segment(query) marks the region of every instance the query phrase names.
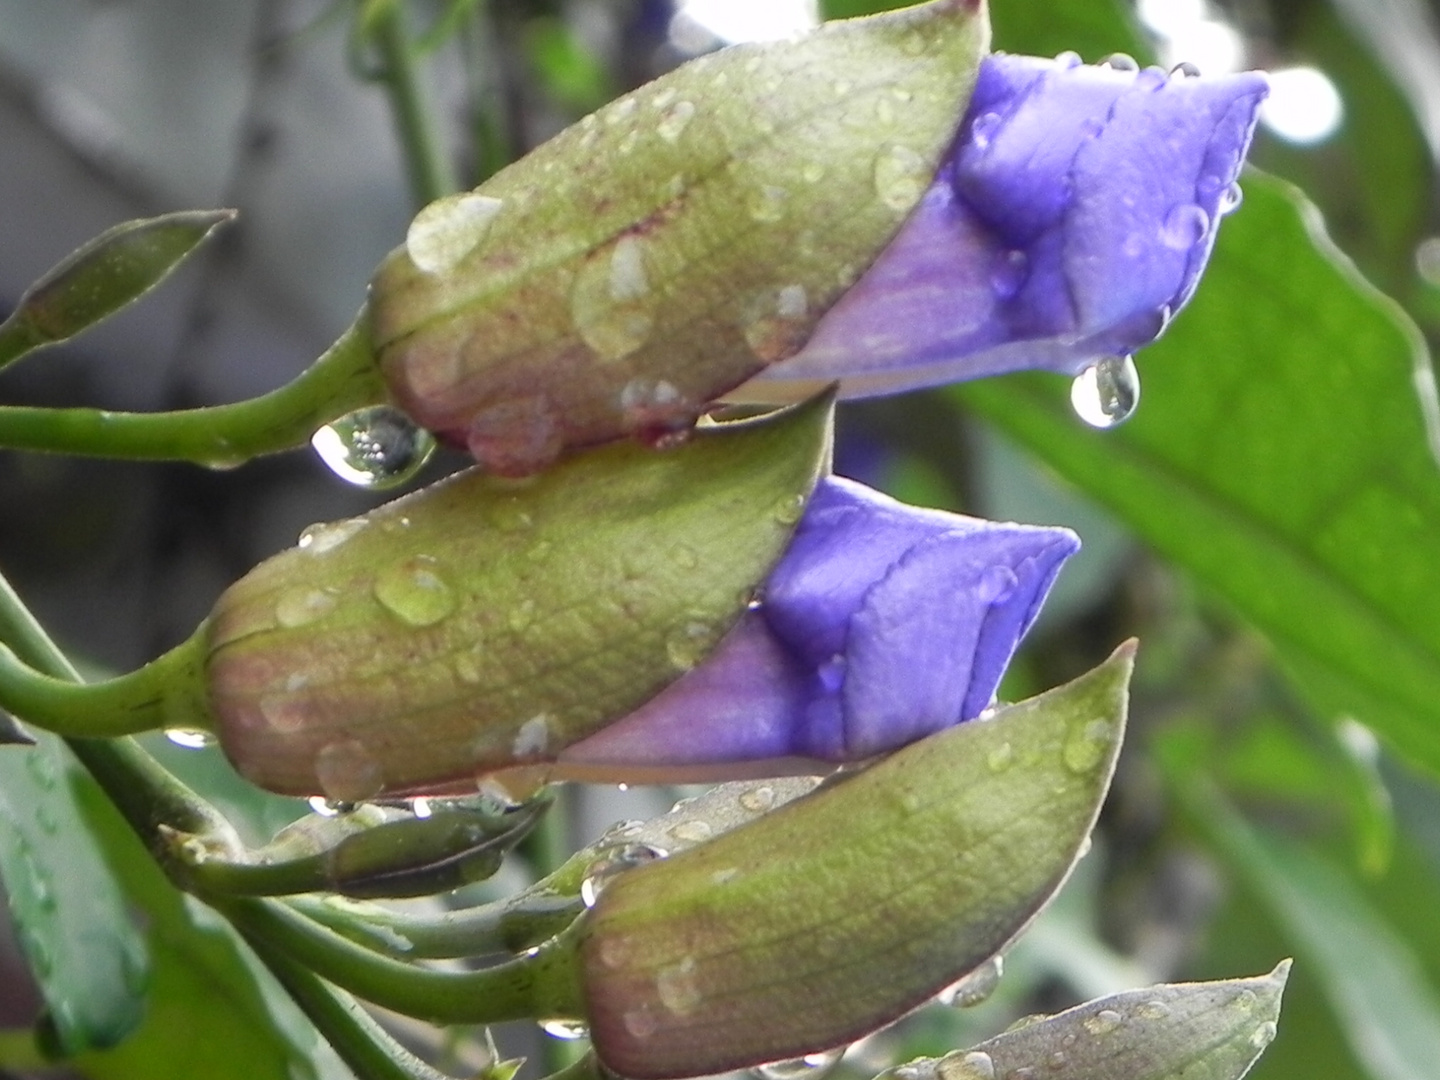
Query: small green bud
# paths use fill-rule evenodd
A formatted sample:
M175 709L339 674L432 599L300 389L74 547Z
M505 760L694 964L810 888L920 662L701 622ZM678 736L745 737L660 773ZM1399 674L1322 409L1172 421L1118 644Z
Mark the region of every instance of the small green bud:
M563 450L632 434L651 440L689 427L716 399L763 368L800 350L822 316L880 253L924 194L965 110L989 28L980 0L938 0L902 11L829 25L793 41L738 46L698 59L607 105L470 192L445 198L424 209L375 276L369 308L373 341L392 394L416 422L464 446L493 471L517 476L540 470Z
M488 771L549 760L561 748L626 715L701 660L738 617L789 541L797 515L828 458L830 404L821 398L784 414L704 429L686 444L662 455L625 442L572 458L541 476L517 483L471 470L357 518L311 529L298 546L263 563L220 597L204 633L204 683L212 722L229 757L246 777L269 790L355 801L382 794L450 790Z
M621 1075L643 1079L691 1076L797 1057L848 1043L913 1009L990 959L1027 925L1059 888L1082 850L1108 786L1122 737L1134 647L1127 644L1103 666L1063 688L916 742L856 775L840 780L688 851L617 874L599 892L580 937L582 987L592 1038L602 1061Z

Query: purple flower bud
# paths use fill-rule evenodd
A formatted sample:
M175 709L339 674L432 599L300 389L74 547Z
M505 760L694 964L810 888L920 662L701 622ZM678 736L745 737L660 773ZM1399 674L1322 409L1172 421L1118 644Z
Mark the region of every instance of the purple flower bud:
M998 683L1021 637L1031 625L1063 561L1078 549L1078 538L1066 529L995 523L904 505L850 481L833 477L821 482L786 554L767 581L764 603L748 613L706 661L627 718L560 752L561 770L583 775L625 774L641 778L647 766L666 776L718 777L790 759L836 762L870 758L977 715L991 704Z
M839 379L842 397L861 397L1030 368L1075 374L1102 357L1127 354L1153 341L1194 291L1214 243L1220 219L1239 203L1237 180L1267 86L1263 73L1253 72L1211 78L1056 61L994 53L985 59L958 140L914 214L868 272L823 318L803 351L770 367L730 396L739 401L773 401Z

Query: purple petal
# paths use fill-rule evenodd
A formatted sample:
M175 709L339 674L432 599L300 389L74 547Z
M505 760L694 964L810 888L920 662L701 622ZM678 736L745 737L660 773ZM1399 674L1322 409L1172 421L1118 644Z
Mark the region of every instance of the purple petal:
M789 384L840 380L842 395L854 398L1028 368L1044 368L1072 375L1102 356L1132 352L1153 340L1193 292L1213 247L1218 221L1233 205L1233 190L1267 85L1256 72L1213 78L1166 76L1156 68L1135 72L999 54L986 58L954 151L910 220L865 276L831 310L801 353L770 368L731 396L738 400L783 400Z

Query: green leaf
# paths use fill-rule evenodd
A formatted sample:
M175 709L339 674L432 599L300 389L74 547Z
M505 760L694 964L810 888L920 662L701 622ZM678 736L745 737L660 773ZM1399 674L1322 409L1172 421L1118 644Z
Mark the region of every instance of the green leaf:
M11 315L0 326L0 368L35 349L69 339L116 313L158 285L217 228L235 218L235 210L176 212L149 219L132 220L113 227L79 248L29 288Z
M1398 309L1366 287L1323 237L1313 212L1292 188L1260 176L1250 176L1245 207L1224 225L1204 285L1168 335L1139 358L1146 397L1136 417L1118 432L1087 431L1070 413L1060 381L1039 375L980 381L953 392L1123 519L1150 544L1216 591L1270 637L1301 690L1328 715L1352 715L1419 762L1440 770L1440 627L1432 601L1440 597L1440 478L1425 426L1435 412L1433 379L1420 337Z
M1276 833L1252 827L1233 810L1217 790L1193 779L1182 786L1193 815L1231 863L1267 903L1294 943L1301 962L1314 967L1351 1046L1375 1080L1429 1080L1440 1057L1440 996L1423 974L1406 942L1367 901L1342 870L1325 858Z
M1286 960L1267 976L1202 983L1163 985L1128 991L1089 1002L1059 1014L1026 1023L965 1051L958 1051L939 1059L912 1062L881 1074L876 1080L994 1080L1001 1077L1043 1076L1061 1080L1233 1080L1244 1076L1275 1035L1290 963Z
M268 560L226 591L208 622L206 686L225 751L249 779L271 790L357 800L384 791L416 791L513 765L549 760L561 748L626 715L703 659L740 615L783 551L828 455L831 406L821 399L788 413L700 430L688 443L663 454L627 441L575 456L520 485L472 470L352 520L313 529L306 544Z
M140 1023L144 1007L148 961L145 946L77 801L80 791L94 786L87 776L77 770L58 738L39 732L35 746L0 750L0 869L20 943L45 1000L57 1049L65 1055L116 1045Z
M1124 647L1103 666L1065 687L998 712L989 722L960 725L913 744L854 776L842 779L686 852L624 872L606 884L584 925L581 942L584 995L594 1046L607 1065L629 1077L690 1076L797 1056L850 1042L897 1018L987 961L1026 926L1061 886L1093 825L1120 748L1133 647Z

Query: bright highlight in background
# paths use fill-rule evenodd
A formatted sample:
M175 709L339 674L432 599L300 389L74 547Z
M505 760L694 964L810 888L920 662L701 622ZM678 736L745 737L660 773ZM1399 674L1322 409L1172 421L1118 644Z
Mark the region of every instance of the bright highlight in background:
M1316 143L1327 138L1337 130L1343 117L1343 103L1335 84L1319 69L1307 65L1270 71L1271 93L1261 108L1260 119L1277 137L1300 144Z
M819 20L816 0L681 0L677 17L699 26L723 41L730 43L781 39L816 26Z

